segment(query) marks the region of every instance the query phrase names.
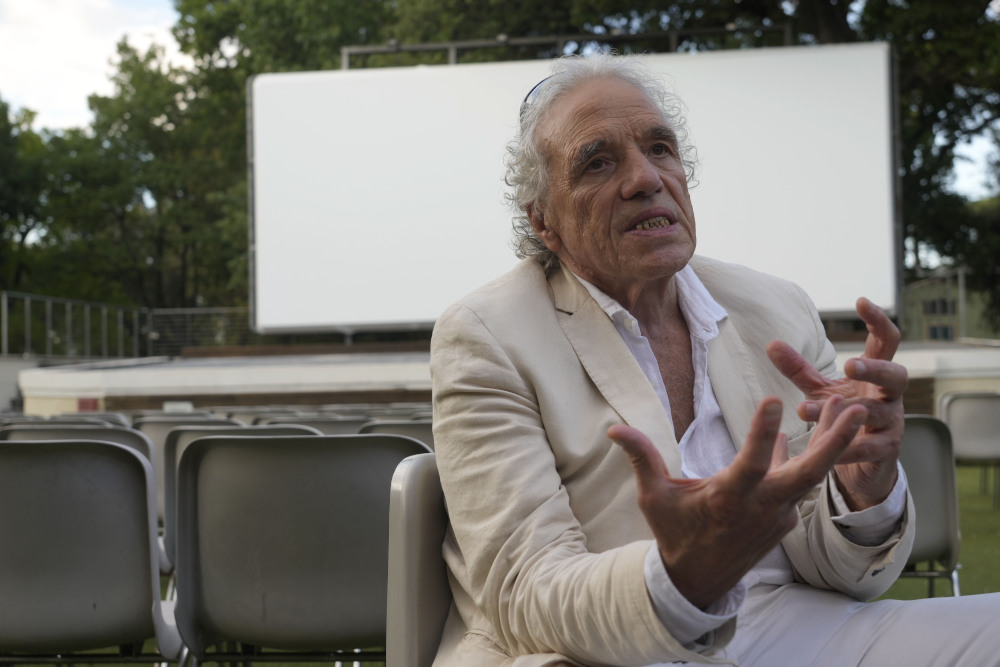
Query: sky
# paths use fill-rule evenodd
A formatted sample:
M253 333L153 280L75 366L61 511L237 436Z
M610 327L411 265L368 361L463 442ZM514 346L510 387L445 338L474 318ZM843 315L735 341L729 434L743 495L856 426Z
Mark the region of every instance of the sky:
M13 108L27 108L37 112L35 130L88 126L93 117L87 105L88 96L95 93L110 95L114 91L109 76L115 71L110 61L116 54L116 45L125 34L132 45L143 51L153 42L167 48L168 59L179 58L177 46L170 32L178 17L172 0L0 0L0 97Z
M114 91L109 78L114 70L110 62L116 54L116 44L125 35L134 47L145 50L152 42L164 47L170 60L184 62L170 31L178 16L172 0L0 0L0 97L13 108L29 108L37 113L34 130L88 126L92 118L86 98L93 93L109 95ZM985 161L991 144L984 140L962 150L972 161L956 164L957 191L977 199L990 193L984 188Z

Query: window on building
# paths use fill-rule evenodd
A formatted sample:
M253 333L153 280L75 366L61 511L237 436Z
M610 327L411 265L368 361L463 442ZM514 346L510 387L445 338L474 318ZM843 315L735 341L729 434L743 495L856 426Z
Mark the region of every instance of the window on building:
M931 340L947 340L949 341L954 339L954 333L952 325L933 325L928 328L928 338Z
M922 310L925 315L954 315L957 311L955 299L938 298L922 301Z

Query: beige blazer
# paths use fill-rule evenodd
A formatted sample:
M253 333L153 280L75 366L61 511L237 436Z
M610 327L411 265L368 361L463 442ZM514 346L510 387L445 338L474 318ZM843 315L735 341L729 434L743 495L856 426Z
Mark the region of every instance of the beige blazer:
M527 259L503 276L452 305L439 319L433 333L431 359L437 461L451 522L443 549L455 599L435 666L638 665L672 661L727 662L710 656L732 638L735 621L717 630L703 654L692 653L679 644L660 623L645 589L643 561L653 537L637 505L634 474L624 452L605 436L609 425L625 422L653 438L673 475L680 475L680 455L668 415L608 316L569 271L559 270L547 278L537 263ZM708 352L710 378L735 444L743 445L756 404L766 395L780 395L785 405L784 425L794 455L808 440L807 426L794 415L802 394L772 367L763 350L771 339L785 339L825 374L835 375L835 353L810 300L798 286L742 267L696 258L690 263L711 294L729 312ZM782 542L799 581L866 600L885 592L904 566L913 538L911 504L901 530L878 548L850 544L832 524L825 482L800 503L801 522Z

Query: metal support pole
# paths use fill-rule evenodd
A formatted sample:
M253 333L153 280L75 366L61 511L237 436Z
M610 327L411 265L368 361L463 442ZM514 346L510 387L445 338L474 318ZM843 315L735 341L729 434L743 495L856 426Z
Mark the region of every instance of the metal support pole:
M45 343L46 356L52 356L52 339L54 333L52 323L52 304L51 300L45 300L45 331L46 345Z
M117 316L116 318L118 330L118 357L123 359L125 355L124 352L124 310L120 308L117 311Z
M84 323L84 356L88 358L91 356L91 307L85 303L83 307Z
M152 309L148 309L147 312L147 356L153 356L153 343L154 343L152 334L154 330L154 317Z
M6 291L0 291L0 354L5 357L9 354L8 336L8 299Z
M25 335L25 344L24 355L30 355L33 353L33 349L31 335L31 321L32 317L31 312L31 297L25 297L25 323L24 327Z
M138 310L133 310L133 357L138 358L139 356L139 339L140 335L139 326L139 314Z
M73 348L72 315L72 302L67 301L65 305L65 321L66 338L64 342L63 353L68 356L73 354Z
M102 358L106 358L109 356L108 333L108 310L107 306L101 306L101 354Z
M964 266L958 268L957 281L957 295L958 337L963 338L967 337L966 321L967 317L966 302L966 291L965 276L966 268Z

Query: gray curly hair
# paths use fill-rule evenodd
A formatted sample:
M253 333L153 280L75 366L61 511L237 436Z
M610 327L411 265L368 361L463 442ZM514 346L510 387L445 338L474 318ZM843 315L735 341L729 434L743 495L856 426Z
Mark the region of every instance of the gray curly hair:
M598 78L613 78L631 84L646 94L661 110L664 118L676 133L682 163L689 183L694 183L697 159L694 147L689 144L683 105L678 97L667 90L657 76L635 57L608 52L585 56L567 56L556 59L552 68L553 74L535 87L522 105L518 133L507 145L505 161L506 170L505 181L510 190L503 196L513 213L513 249L518 258L535 258L548 273L560 265L558 258L537 235L527 214L527 206L547 196L548 176L546 161L535 136L535 130L557 100L586 81Z

